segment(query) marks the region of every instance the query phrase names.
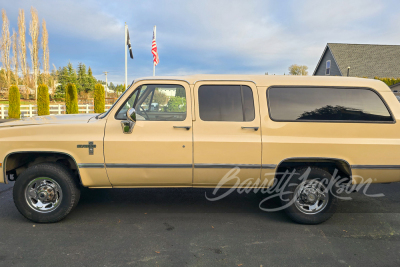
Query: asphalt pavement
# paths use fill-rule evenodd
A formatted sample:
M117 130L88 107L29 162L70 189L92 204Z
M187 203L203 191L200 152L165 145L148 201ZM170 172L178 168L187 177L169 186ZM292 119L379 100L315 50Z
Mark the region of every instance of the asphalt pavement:
M400 266L400 184L373 185L367 193L383 193L386 197L374 198L358 193L351 193L352 200L340 202L339 211L328 221L319 225L301 225L293 223L282 211L274 212L264 212L259 209L258 205L266 196L260 193L240 194L236 192L219 201L209 202L204 195L211 196L212 189L84 189L79 204L65 220L54 224L38 224L30 222L20 215L12 201L12 185L0 185L0 266ZM277 206L277 201L271 200L264 205L269 208Z

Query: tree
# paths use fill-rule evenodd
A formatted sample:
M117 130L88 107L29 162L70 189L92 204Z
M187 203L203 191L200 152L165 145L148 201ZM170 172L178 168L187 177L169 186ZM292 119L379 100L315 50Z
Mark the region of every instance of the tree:
M14 79L13 83L17 85L18 87L18 58L17 41L17 35L13 28L12 41L12 49L13 53L12 62L14 70Z
M30 35L33 43L29 43L29 47L31 55L31 60L33 72L33 79L36 97L34 98L37 99L37 82L39 71L39 29L40 31L39 20L37 10L32 7L31 8L31 16L32 16L30 24Z
M305 76L308 75L308 67L304 65L300 65L294 64L288 68L289 70L289 74L292 75L301 75Z
M46 115L50 115L50 111L49 106L50 102L49 98L48 87L46 84L41 84L40 86L39 84L38 91L37 108L38 116Z
M186 98L185 98L177 96L175 97L171 97L167 105L166 111L171 112L186 112Z
M53 69L51 73L51 78L52 76L51 83L51 89L52 87L51 93L53 99L55 93L56 87L57 82L58 84L58 72L55 65L53 63Z
M66 68L67 68L67 82L69 83L73 83L75 85L77 82L77 75L75 69L74 70L73 66L71 62L69 62Z
M20 117L20 94L18 86L14 85L12 85L9 90L9 105L8 114L9 118L15 119L19 119Z
M81 63L78 64L77 79L77 88L78 92L84 91L84 92L88 93L90 90L89 80L88 77L85 64Z
M25 20L24 11L23 9L19 9L18 21L19 37L19 51L20 67L22 71L22 75L23 83L25 86L26 99L30 98L29 97L29 91L27 87L28 85L27 78L28 70L26 54L26 33Z
M98 84L95 85L94 90L94 113L103 113L105 109L105 97L104 86L98 83Z
M115 91L115 87L116 88L114 84L111 82L110 82L108 87L110 88L108 89Z
M167 103L168 99L167 95L165 95L165 94L161 92L156 89L154 93L153 100L152 102L154 103L158 103L160 105L165 105Z
M186 97L185 89L182 87L177 87L176 90L176 96L182 97Z
M93 75L91 67L89 65L88 72L88 81L89 89L90 91L94 90L94 87L97 82L96 78Z
M78 114L79 112L78 105L77 90L75 84L71 83L68 83L66 89L65 95L66 113L69 114Z
M42 39L41 44L43 52L42 57L42 61L44 77L44 84L47 84L49 76L49 68L50 70L49 61L49 57L48 38L48 33L46 25L46 22L43 18L42 25Z
M1 60L3 67L5 70L5 80L7 89L10 86L11 82L11 69L10 64L11 66L10 57L11 41L9 29L9 22L8 18L4 9L2 9L2 35L0 48L1 52Z

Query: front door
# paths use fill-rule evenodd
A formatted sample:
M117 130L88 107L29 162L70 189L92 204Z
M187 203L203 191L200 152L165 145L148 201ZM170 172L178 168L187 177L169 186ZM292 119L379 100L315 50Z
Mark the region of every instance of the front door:
M137 84L132 92L126 93L124 97L120 99L121 104L119 108L108 115L105 132L104 147L105 160L108 176L113 186L171 186L175 187L184 186L192 186L192 125L190 88L187 83L167 81L161 83L153 82L142 82ZM131 134L124 134L121 125L121 121L126 119L126 111L131 107L135 107L137 114L137 121Z
M197 99L196 110L196 118L193 123L194 131L194 178L193 185L200 187L214 186L221 182L222 187L235 185L240 179L240 183L249 178L253 181L260 177L261 169L261 137L258 95L256 86L250 82L213 82L199 82L195 84L194 90L194 94ZM229 176L226 175L231 171ZM221 180L225 177L225 181Z

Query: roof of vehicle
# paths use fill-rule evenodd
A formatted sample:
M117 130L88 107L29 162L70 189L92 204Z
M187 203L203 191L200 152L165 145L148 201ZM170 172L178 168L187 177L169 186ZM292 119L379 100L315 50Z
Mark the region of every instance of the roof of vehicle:
M240 81L253 83L260 87L277 85L300 86L335 86L358 87L371 87L379 91L391 91L387 85L378 80L362 78L346 77L318 76L304 76L282 75L238 75L198 74L200 75L176 76L154 76L139 78L134 81L134 83L145 80L169 80L184 81L190 84L194 84L203 81Z

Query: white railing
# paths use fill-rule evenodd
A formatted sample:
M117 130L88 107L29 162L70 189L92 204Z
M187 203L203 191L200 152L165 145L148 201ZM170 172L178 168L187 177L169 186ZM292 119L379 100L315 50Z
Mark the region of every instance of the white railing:
M30 117L37 116L37 105L30 104L28 105L22 105L20 106L21 114L21 118L26 117ZM50 115L56 115L65 114L66 109L64 104L58 104L56 105L50 105ZM79 104L78 107L79 113L94 113L94 105L90 104ZM4 119L8 117L8 106L10 105L2 104L0 106L0 119ZM112 106L111 104L107 104L106 106L105 104L105 111L106 111Z

